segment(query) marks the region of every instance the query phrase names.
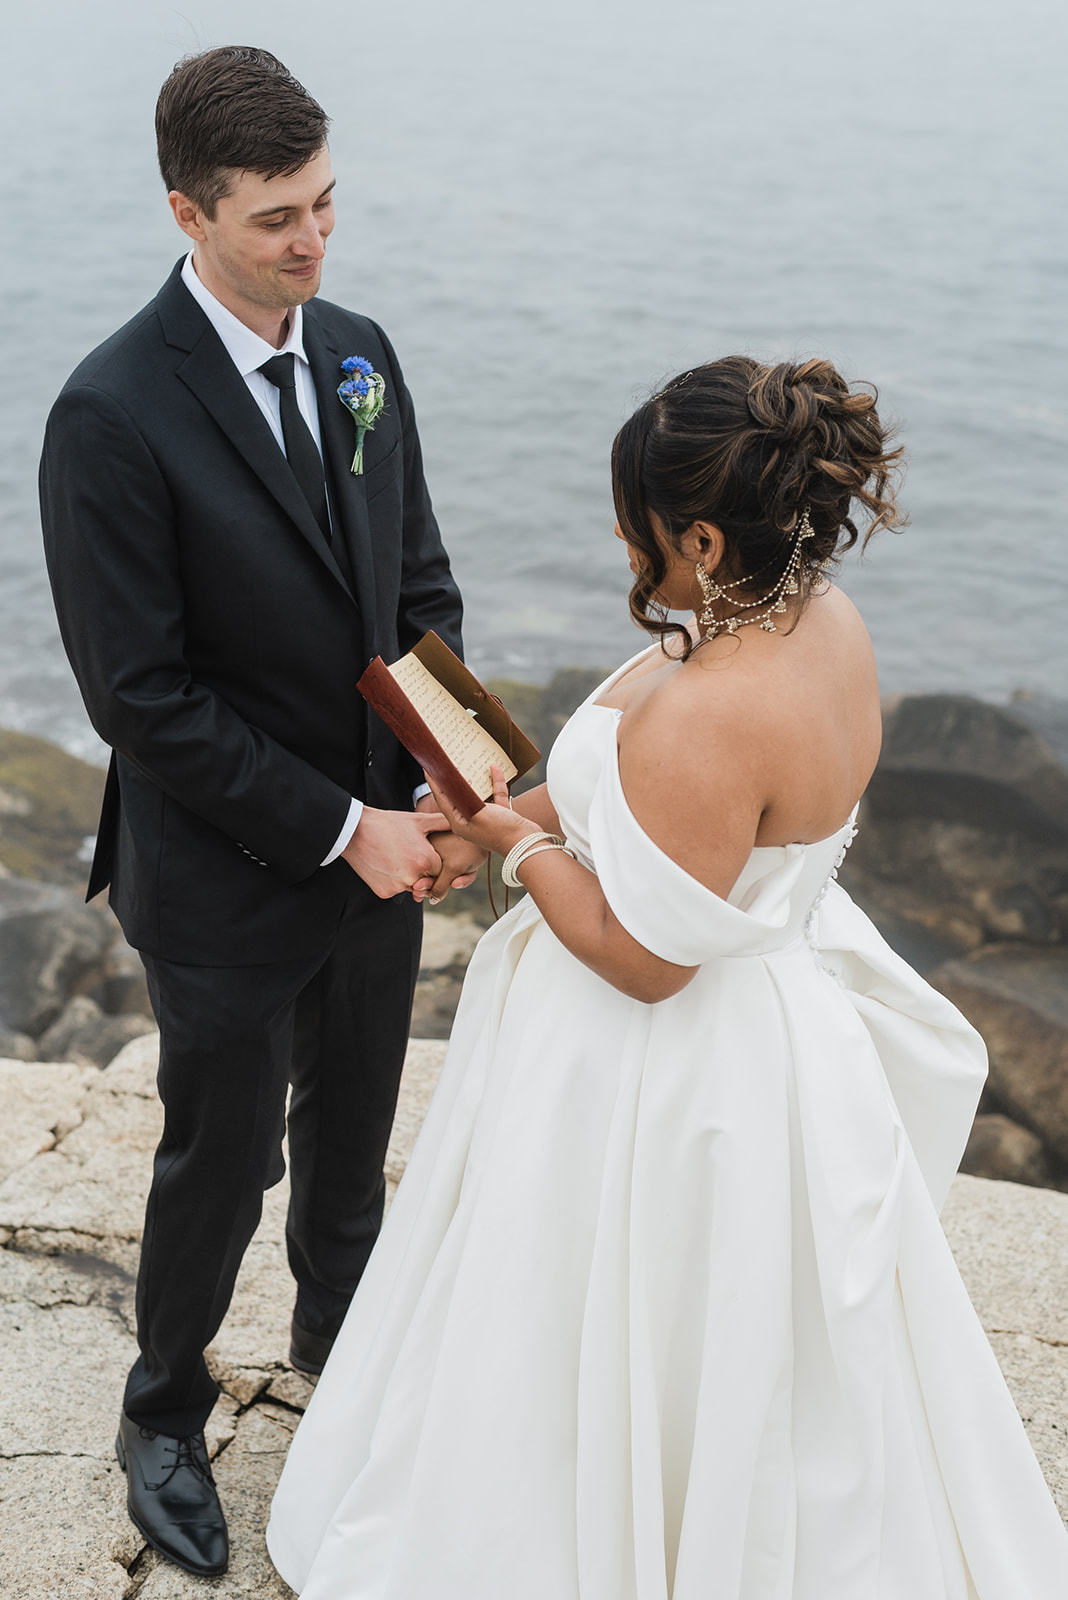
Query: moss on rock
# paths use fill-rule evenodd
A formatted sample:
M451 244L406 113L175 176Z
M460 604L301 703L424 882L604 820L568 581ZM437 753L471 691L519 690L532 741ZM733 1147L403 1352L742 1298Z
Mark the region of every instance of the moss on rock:
M0 869L20 877L80 888L84 886L89 871L82 846L96 828L105 777L103 770L73 756L49 741L24 733L0 729Z

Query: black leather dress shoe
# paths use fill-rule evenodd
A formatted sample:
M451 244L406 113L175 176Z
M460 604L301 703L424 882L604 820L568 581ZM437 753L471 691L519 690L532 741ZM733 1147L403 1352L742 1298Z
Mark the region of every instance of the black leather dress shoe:
M291 1338L289 1354L289 1363L297 1370L311 1377L317 1377L321 1374L334 1343L334 1337L313 1334L304 1329L294 1320L291 1324Z
M229 1548L226 1524L215 1487L202 1432L182 1438L171 1437L140 1426L122 1414L115 1448L120 1466L127 1475L129 1517L150 1544L183 1569L196 1575L215 1576L227 1571Z

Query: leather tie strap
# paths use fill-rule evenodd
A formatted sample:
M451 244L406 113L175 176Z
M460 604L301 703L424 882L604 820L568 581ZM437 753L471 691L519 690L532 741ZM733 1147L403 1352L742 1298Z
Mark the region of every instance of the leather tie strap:
M311 432L300 411L296 397L294 355L287 353L269 359L257 369L279 389L281 425L287 459L309 506L328 542L331 536L323 463Z

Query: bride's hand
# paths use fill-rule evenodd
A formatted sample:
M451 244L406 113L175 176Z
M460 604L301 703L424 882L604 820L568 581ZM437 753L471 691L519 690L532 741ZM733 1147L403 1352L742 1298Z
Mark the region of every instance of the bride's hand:
M493 780L493 800L485 805L471 820L465 819L448 798L439 791L431 779L427 777L439 810L447 819L452 832L462 839L484 850L493 851L503 856L524 836L539 831L535 824L511 810L506 781L499 766L492 764L490 769Z

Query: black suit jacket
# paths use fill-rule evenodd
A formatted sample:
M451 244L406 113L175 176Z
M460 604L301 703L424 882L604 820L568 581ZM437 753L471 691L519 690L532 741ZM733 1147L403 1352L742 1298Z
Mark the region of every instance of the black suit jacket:
M363 703L355 682L375 653L393 661L431 627L458 651L461 608L425 485L414 415L393 350L374 322L317 299L304 307L304 344L316 385L333 523L332 544L324 538L257 404L210 323L180 279L180 262L155 301L78 366L50 413L40 473L45 547L62 636L94 726L114 751L89 893L111 882L111 901L131 943L150 954L190 964L251 964L313 953L330 933L353 878L345 862L319 867L341 830L352 794L380 807L409 809L419 769ZM386 381L386 408L365 440L363 477L351 474L355 423L336 396L344 357L367 356Z

